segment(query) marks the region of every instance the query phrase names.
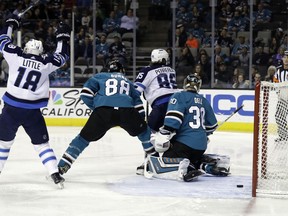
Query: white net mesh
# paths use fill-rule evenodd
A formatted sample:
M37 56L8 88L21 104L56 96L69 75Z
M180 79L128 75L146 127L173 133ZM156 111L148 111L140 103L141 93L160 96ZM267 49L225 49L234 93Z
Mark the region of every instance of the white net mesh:
M257 196L288 196L288 134L287 127L288 105L288 83L277 83L261 82L259 105L259 119L258 158L257 160L258 174L256 190Z

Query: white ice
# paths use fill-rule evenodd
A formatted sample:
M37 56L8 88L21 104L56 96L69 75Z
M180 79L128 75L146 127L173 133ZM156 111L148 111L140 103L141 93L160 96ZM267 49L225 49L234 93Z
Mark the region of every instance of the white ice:
M269 215L273 216L288 215L288 200L267 198L251 198L252 156L253 134L247 133L216 132L211 136L211 140L207 153L228 154L231 158L231 176L226 178L201 177L195 182L188 183L156 179L150 180L135 174L135 168L143 162L143 150L137 138L130 137L127 133L120 128L111 129L99 142L92 142L74 164L65 177L65 188L62 190L45 179L46 171L23 129L20 128L4 169L0 176L0 216L40 216L44 215L55 216L88 216L92 215L103 216L178 216L227 215L232 216L245 215ZM80 131L81 127L49 127L50 143L59 159L70 142ZM237 188L236 184L243 184L244 188Z

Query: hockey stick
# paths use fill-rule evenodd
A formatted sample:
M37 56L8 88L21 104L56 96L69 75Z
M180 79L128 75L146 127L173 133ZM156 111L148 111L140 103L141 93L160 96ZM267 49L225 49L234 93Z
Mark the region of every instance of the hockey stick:
M51 0L32 0L29 6L24 10L18 14L18 17L21 18L23 17L25 13L26 13L34 7L40 2L44 4L49 2Z
M242 104L242 105L235 110L235 111L230 114L230 116L229 116L223 121L218 125L217 129L230 119L231 117L241 110L244 106L244 104Z

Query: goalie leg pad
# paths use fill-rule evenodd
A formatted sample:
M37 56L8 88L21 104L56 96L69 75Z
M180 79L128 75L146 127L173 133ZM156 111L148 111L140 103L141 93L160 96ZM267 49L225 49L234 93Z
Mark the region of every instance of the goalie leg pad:
M210 174L216 176L228 176L230 173L230 157L224 155L210 154L205 154L204 156L203 154L202 162L200 166L207 174Z

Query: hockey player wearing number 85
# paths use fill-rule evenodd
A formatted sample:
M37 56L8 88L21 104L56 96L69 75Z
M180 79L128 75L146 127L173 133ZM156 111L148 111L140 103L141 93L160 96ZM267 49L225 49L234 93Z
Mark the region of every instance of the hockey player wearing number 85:
M138 74L134 83L137 91L141 93L151 107L152 109L148 116L147 121L149 126L152 130L152 132L157 132L163 124L166 111L169 100L172 94L178 91L176 81L176 73L174 69L169 66L170 61L168 52L163 49L154 49L151 53L151 61L150 65L141 69ZM137 166L136 174L143 175L144 165Z
M184 91L174 93L171 97L164 120L164 124L157 133L151 135L151 140L157 152L163 153L161 158L149 157L149 169L156 177L160 178L165 175L168 176L174 171L178 171L176 176L182 180L187 181L191 181L205 172L213 175L222 176L227 176L229 172L229 158L222 156L204 154L207 148L208 135L211 135L216 129L218 125L214 112L209 102L202 95L198 94L201 86L201 80L199 76L193 74L186 77L183 85Z
M66 36L58 39L57 48L54 54L43 54L43 49L42 42L34 39L31 40L26 43L24 50L17 46L13 45L10 34L15 27L19 27L20 20L17 16L13 16L7 20L6 25L2 30L0 34L0 51L7 62L9 66L9 75L7 83L7 90L3 96L4 106L0 118L0 172L2 171L7 160L18 129L21 125L23 127L30 138L32 143L42 162L55 184L62 188L64 180L58 172L57 161L55 154L49 144L49 137L45 121L42 115L40 108L47 106L49 97L49 74L64 65L69 58L69 54L68 45L66 41L70 35L70 31L68 31ZM63 25L58 25L58 32L63 27Z
M99 73L87 80L81 92L80 96L84 103L93 111L88 120L80 132L72 141L63 155L58 165L60 173L64 174L70 169L72 164L92 141L96 141L103 137L112 127L119 126L129 133L132 137L137 136L142 143L143 149L147 154L151 154L155 153L154 147L150 142L150 130L145 121L145 114L143 105L139 94L135 89L133 83L124 76L122 64L117 60L113 60L109 62L107 67L108 71Z

